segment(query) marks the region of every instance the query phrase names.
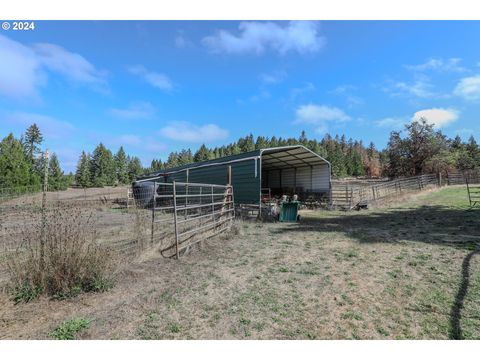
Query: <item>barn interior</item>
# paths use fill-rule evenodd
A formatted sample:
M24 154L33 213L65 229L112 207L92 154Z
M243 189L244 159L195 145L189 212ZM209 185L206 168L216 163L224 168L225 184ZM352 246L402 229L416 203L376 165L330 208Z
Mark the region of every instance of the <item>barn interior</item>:
M311 198L320 199L328 197L330 188L330 164L325 159L304 147L281 147L279 148L264 149L261 154L262 184L262 200L264 201L269 198L278 198L284 195L291 197L296 194L300 200L305 200L310 197Z

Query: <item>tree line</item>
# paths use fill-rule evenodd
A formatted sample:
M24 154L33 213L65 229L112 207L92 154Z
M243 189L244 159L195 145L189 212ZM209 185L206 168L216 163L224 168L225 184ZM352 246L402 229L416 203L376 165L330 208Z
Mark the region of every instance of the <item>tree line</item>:
M309 139L303 130L298 138L269 137L248 135L226 145L208 148L204 143L194 152L190 149L171 152L165 161L153 159L148 167L143 167L139 157L127 155L122 145L114 155L102 142L91 153L81 152L75 174L65 175L60 166L56 154L51 154L48 166L49 190L62 190L73 184L84 187L97 187L129 184L141 175L187 164L229 156L265 148L301 144L329 161L332 166L333 177L358 176L377 177L381 176L396 177L418 175L424 173L443 172L454 169L463 170L480 169L480 147L472 135L465 143L458 135L452 139L437 130L424 119L406 125L403 131L392 131L386 148L379 152L372 141L366 147L363 142L337 135L333 136L327 134L321 139ZM43 136L37 125L33 123L18 140L10 133L0 143L0 187L41 186L45 167L45 159L42 155Z
M20 188L25 187L40 188L43 183L43 179L45 174L45 168L47 165L48 185L48 189L53 191L58 190L64 190L71 184L73 179L71 175L65 175L60 166L57 155L53 153L50 155L48 164L45 163L46 159L41 148L44 139L37 125L33 123L19 139L15 138L12 133L8 134L0 143L0 188Z
M153 159L149 171L158 171L191 163L220 158L226 156L239 154L256 150L272 147L295 145L302 145L330 161L332 165L332 171L335 176L378 176L381 174L380 153L371 142L366 148L361 141L355 141L351 139L346 139L345 135L333 137L327 134L320 141L316 139L308 139L303 130L298 138L267 137L259 136L255 139L252 134L240 138L236 141L224 146L209 148L203 143L194 154L189 148L176 152L171 152L164 163L159 159Z
M98 187L119 185L123 185L131 183L139 176L145 173L147 170L143 168L140 159L134 156L132 157L125 153L123 146L114 154L101 143L95 149L91 155L82 150L75 174L75 181L78 186L87 187Z
M153 160L147 172L157 171L196 162L220 158L265 148L300 144L304 146L328 160L331 164L333 177L359 176L378 177L389 177L412 176L427 173L436 173L457 169L462 171L480 169L480 148L473 135L464 143L458 135L451 140L439 130L435 130L424 118L405 125L403 131L391 131L387 148L379 151L371 141L366 147L362 141L354 140L345 136L326 134L321 140L315 139L309 139L303 130L298 138L267 137L259 136L255 139L252 134L240 138L236 141L224 146L210 148L202 144L194 154L190 149L184 149L179 152L171 152L164 163L159 159Z
M390 136L387 148L382 154L384 161L384 167L383 171L384 175L389 177L412 176L428 173L443 173L450 170L457 169L463 171L480 169L480 148L473 136L470 136L467 142L463 142L458 135L454 138L450 139L439 130L435 130L433 126L424 119L419 120L406 125L403 131L393 131Z

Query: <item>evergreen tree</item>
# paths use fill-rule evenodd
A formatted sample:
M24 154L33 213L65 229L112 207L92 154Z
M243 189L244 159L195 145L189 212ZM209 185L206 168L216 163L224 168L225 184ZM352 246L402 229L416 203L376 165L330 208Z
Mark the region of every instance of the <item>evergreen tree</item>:
M153 159L151 163L150 169L152 172L156 172L164 169L164 167L162 161L159 159Z
M128 173L129 181L132 182L139 176L143 174L143 168L140 159L137 157L132 157L128 163Z
M23 138L24 143L23 144L26 153L31 164L33 165L35 161L35 155L40 152L40 146L43 141L43 137L38 126L34 123L27 129Z
M128 169L127 157L125 152L123 148L123 146L121 146L117 152L114 157L115 167L116 181L120 184L126 184L129 182Z
M194 162L198 162L208 160L212 158L211 155L210 151L203 143L199 149L198 149L193 158Z
M190 149L182 149L178 155L178 164L181 165L179 166L188 164L193 163L193 158L192 153Z
M269 140L262 136L258 136L256 141L255 144L255 149L258 150L262 149L270 147L269 146Z
M178 160L178 153L176 152L171 152L168 157L166 163L165 167L168 169L171 168L176 167L179 165Z
M28 159L20 142L20 141L14 138L13 134L11 133L0 142L0 187L4 188L17 187L30 185L34 185L35 178L31 174L32 165L29 158Z
M62 171L56 154L54 152L50 158L49 162L48 175L48 190L53 191L62 190L66 190L67 186L64 175L63 171Z
M84 188L87 187L91 186L91 179L92 177L90 173L90 167L91 169L90 161L90 157L91 156L87 155L83 150L79 160L77 164L77 168L75 176L75 180L76 184Z
M298 142L302 145L307 146L308 139L307 138L306 134L304 130L302 130L301 134L298 140Z
M237 144L240 149L240 151L241 153L255 150L255 145L252 134L250 134L244 138L240 138Z
M90 169L91 181L92 185L97 187L110 186L114 185L116 181L115 170L115 163L111 151L106 148L101 142L95 149L92 155L90 163Z

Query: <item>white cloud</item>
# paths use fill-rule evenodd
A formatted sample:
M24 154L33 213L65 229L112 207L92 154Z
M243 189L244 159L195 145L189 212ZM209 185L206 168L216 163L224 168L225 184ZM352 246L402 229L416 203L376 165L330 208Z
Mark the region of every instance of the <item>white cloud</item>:
M356 88L358 87L351 85L347 84L345 85L341 85L330 91L329 92L329 93L340 96L345 98L347 104L350 108L358 106L364 104L364 100L360 97L356 95L351 94L358 89Z
M155 152L162 151L166 149L166 145L157 141L157 140L151 137L141 136L133 134L121 134L123 135L109 136L105 135L101 137L98 141L104 141L109 147L120 146L128 147L133 149L151 152Z
M326 41L325 37L319 35L319 23L314 21L291 21L285 26L272 22L253 22L241 22L239 26L240 33L237 35L225 30L220 30L214 35L205 37L202 42L212 53L240 54L261 54L268 50L273 50L283 55L289 52L308 53L313 53L318 51L325 45Z
M2 117L13 127L23 131L28 127L34 123L37 124L45 139L66 139L74 132L75 128L70 122L62 121L52 117L38 114L21 112L16 113L7 114Z
M94 65L89 62L82 56L76 53L70 52L59 46L47 43L39 43L32 46L38 57L40 63L53 72L61 74L72 81L80 83L101 85L105 84L105 73L96 69Z
M214 124L197 125L186 122L175 122L159 130L160 134L165 137L173 140L189 142L206 142L224 139L228 136L228 131Z
M384 128L396 130L401 130L408 121L408 119L403 117L387 117L380 120L375 121L375 125L379 127Z
M173 84L167 75L160 73L147 70L143 65L136 65L128 68L129 72L133 74L141 77L147 82L151 85L164 91L168 92L173 90Z
M450 58L446 59L436 58L429 58L425 63L414 65L406 65L405 67L410 70L415 71L425 71L430 70L442 72L463 72L467 69L461 66L460 67L461 58Z
M434 96L436 94L432 90L433 87L429 81L425 78L415 80L413 83L399 82L393 84L393 88L392 95L400 95L404 94L411 95L422 98L429 98Z
M304 93L310 92L315 90L316 89L314 85L312 83L308 82L302 87L296 88L292 88L290 92L290 98L291 100L295 100L298 96Z
M336 107L333 107L322 105L307 104L309 105L303 105L297 108L296 113L296 118L295 123L298 123L314 125L317 127L317 132L321 133L326 131L328 126L328 122L333 121L339 122L343 122L351 119L344 111Z
M454 90L454 95L462 97L467 100L480 100L480 75L475 75L477 76L468 77L461 79L457 85Z
M155 107L151 104L147 102L138 102L130 104L127 108L113 108L108 111L113 116L125 119L147 119L152 117L155 113Z
M433 125L438 128L444 127L457 120L459 116L459 112L454 109L434 108L429 109L425 109L417 112L412 116L412 121L417 121L423 118L428 122L426 123Z
M348 93L357 89L356 87L352 85L347 84L345 85L340 85L338 86L334 89L330 91L329 92L333 94L340 95L342 95Z
M2 62L0 69L0 94L15 98L34 98L38 96L38 88L47 84L47 72L56 73L76 83L91 85L100 90L105 90L106 86L105 74L97 69L81 55L74 53L56 45L45 43L26 46L16 41L10 39L0 34L0 58Z
M180 32L175 36L174 43L177 48L186 48L193 47L193 43L184 35L182 31L178 31Z
M41 71L41 66L36 55L32 49L23 45L4 36L0 35L0 57L1 61L0 72L0 94L14 98L29 97L36 97L38 87L46 83L45 74Z
M261 73L259 77L262 83L267 85L271 84L275 84L279 83L283 81L287 78L287 74L285 71L281 70L282 71L276 71L269 73Z

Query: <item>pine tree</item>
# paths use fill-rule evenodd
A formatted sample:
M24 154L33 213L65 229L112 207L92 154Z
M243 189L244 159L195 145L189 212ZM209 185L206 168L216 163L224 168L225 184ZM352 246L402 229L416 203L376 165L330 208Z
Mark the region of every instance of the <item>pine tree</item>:
M190 149L182 149L179 154L178 157L178 161L179 165L184 165L193 163L193 158L192 153Z
M35 155L39 153L40 149L39 147L43 141L43 137L38 127L35 123L27 129L23 138L24 143L23 143L25 151L31 164L33 165L35 161Z
M77 164L77 168L75 176L75 180L76 184L83 187L83 188L91 186L91 180L90 167L91 169L90 161L90 157L91 156L87 155L83 150L79 160Z
M114 157L115 167L116 181L120 184L126 184L129 182L127 157L125 152L123 148L123 146L121 146L117 152Z
M11 133L0 142L0 187L8 187L6 188L33 185L34 179L31 172L32 166L29 157L28 159L21 144Z
M253 140L253 136L254 135L250 134L244 138L240 138L237 144L240 149L240 151L241 153L255 150L255 144Z
M138 157L132 157L128 163L128 173L129 181L132 182L139 176L143 174L144 171L140 160Z
M64 173L61 169L57 156L54 152L49 160L48 177L48 189L51 191L66 190L67 186L65 179Z
M262 149L270 147L269 146L269 140L262 136L258 136L256 141L255 144L255 149L258 150Z
M211 159L209 150L203 143L199 149L198 149L193 158L194 162L198 162L207 160Z
M162 161L159 159L153 159L151 163L150 169L152 172L156 172L161 170L165 168L164 167Z
M110 186L114 185L116 181L115 170L115 163L111 151L106 148L101 142L95 149L92 155L90 163L90 169L91 181L92 185L97 187Z

